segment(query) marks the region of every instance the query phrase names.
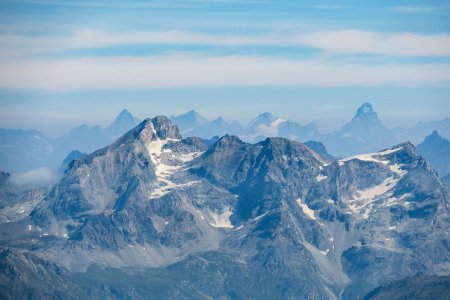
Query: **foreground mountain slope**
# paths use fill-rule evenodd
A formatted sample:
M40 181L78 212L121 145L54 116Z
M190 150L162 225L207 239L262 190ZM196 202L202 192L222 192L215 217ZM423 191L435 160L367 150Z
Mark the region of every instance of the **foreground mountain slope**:
M145 298L152 291L160 291L161 298L179 297L189 299L209 298L280 299L315 298L320 299L354 299L363 296L381 284L417 274L448 274L450 257L449 216L448 192L436 173L408 142L385 150L337 160L328 160L305 145L282 138L269 138L256 144L249 144L234 136L224 136L209 146L199 138L182 139L177 129L166 117L155 117L144 121L108 147L72 161L60 183L40 202L27 218L0 225L1 245L32 255L70 274L61 278L69 284L81 288L92 298ZM117 278L123 279L126 284L117 283Z
M435 276L418 275L418 276L406 278L398 281L393 282L384 286L381 286L369 293L363 300L389 299L396 300L421 299L437 299L446 300L450 299L450 276Z

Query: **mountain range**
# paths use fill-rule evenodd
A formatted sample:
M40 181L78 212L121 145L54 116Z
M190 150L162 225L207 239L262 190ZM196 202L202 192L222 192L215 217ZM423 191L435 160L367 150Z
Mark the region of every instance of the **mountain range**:
M87 155L81 155L69 163L61 180L48 191L33 193L25 199L27 214L20 203L3 206L12 218L0 223L0 296L8 298L173 299L356 299L375 294L374 289L420 274L435 276L450 274L450 217L449 192L434 170L410 142L406 142L374 152L338 159L320 155L320 144L310 143L317 151L299 142L280 137L271 137L256 143L247 143L237 136L225 135L210 142L197 137L182 138L177 126L163 115L143 121L109 145ZM9 186L8 175L4 175L3 185Z
M55 170L61 167L64 159L69 155L71 151L77 151L90 153L109 144L118 137L138 124L139 120L130 114L127 110L123 110L113 121L108 127L104 129L97 125L91 126L85 124L74 128L67 133L57 138L50 138L45 136L37 130L28 130L0 129L0 170L11 172L26 172L38 167L46 167Z
M171 117L170 120L180 128L180 133L183 137L194 136L205 139L209 139L227 134L239 136L244 141L253 143L261 141L268 137L283 137L301 142L312 141L322 142L330 154L336 157L343 157L366 152L378 151L391 145L406 141L410 141L415 144L419 143L434 130L438 130L444 138L450 139L450 119L426 123L422 122L409 129L396 128L391 130L384 126L370 103L364 103L357 111L352 120L341 128L326 134L321 134L313 123L302 125L294 121L286 120L268 113L263 113L250 122L247 126L242 126L238 121L228 122L221 117L210 121L193 110L180 115ZM139 120L127 110L123 110L113 121L110 125L104 129L99 126L82 125L57 138L48 138L36 130L25 130L0 129L0 170L11 172L26 172L36 168L45 167L55 170L60 169L63 161L71 151L90 153L109 144L121 135L138 124Z
M301 142L312 140L322 142L333 156L342 157L367 152L378 151L391 145L406 141L410 141L415 144L419 143L434 130L438 130L445 138L450 139L450 119L446 118L440 121L426 122L420 122L410 129L395 128L391 130L384 126L370 103L366 102L358 108L352 120L341 128L325 134L320 132L313 123L304 125L278 117L266 112L261 114L254 119L245 127L235 121L229 124L221 117L213 121L209 121L194 110L177 116L171 117L171 121L178 125L183 136L197 136L205 139L226 134L238 135L242 140L249 142L258 142L268 137L283 137Z

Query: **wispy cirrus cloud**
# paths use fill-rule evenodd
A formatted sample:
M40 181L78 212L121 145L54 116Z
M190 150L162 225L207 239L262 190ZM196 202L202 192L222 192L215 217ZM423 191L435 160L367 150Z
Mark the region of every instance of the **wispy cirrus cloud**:
M89 29L73 31L70 35L57 37L16 35L6 34L0 35L0 57L13 57L46 53L52 53L75 49L90 49L116 47L131 45L189 45L231 47L260 46L279 47L287 46L302 48L311 48L328 53L351 54L369 54L412 57L417 56L450 56L450 34L381 33L370 31L352 30L320 31L308 33L273 33L244 35L240 34L208 33L175 30L133 31L112 32Z
M435 64L411 65L385 64L376 66L350 63L341 64L323 60L300 60L271 57L247 56L207 56L163 55L162 56L134 57L87 58L13 62L4 62L0 70L0 89L25 90L23 89L58 91L91 90L114 90L224 86L304 86L327 87L350 86L409 86L444 85L450 83L449 65Z
M367 31L355 30L339 30L341 31L316 32L300 37L300 43L326 51L334 53L357 53L376 54L396 56L450 56L450 34L437 34L425 35L410 33L390 34Z
M443 9L447 9L447 11L450 7L434 6L394 6L390 8L393 11L401 13L414 13L412 14L421 13L428 13L438 11Z

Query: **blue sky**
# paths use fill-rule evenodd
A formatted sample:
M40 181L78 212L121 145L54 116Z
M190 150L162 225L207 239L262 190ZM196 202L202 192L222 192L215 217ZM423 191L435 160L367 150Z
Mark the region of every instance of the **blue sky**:
M245 123L260 112L268 111L302 123L314 121L324 130L331 130L351 118L357 106L366 101L371 101L387 126L410 126L421 120L441 119L450 115L450 4L446 1L296 1L235 0L97 1L80 1L28 0L28 1L0 1L0 127L38 128L52 134L60 133L79 123L106 124L125 106L140 118L161 114L172 115L194 108L210 118L222 115L229 120L236 119Z

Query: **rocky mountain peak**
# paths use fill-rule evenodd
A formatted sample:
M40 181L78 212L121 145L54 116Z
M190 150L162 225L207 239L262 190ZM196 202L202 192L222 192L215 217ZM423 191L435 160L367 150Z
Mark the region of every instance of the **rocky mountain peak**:
M230 135L227 134L225 135L217 141L214 148L233 148L234 146L243 144L246 143L242 141L238 136Z
M378 121L377 113L373 110L373 107L371 103L367 102L366 102L358 108L357 112L353 120L376 120Z
M415 147L411 142L407 141L399 144L388 149L379 152L380 155L394 163L401 164L410 164L415 161L416 161L420 158Z
M177 125L172 124L170 120L165 116L157 116L152 119L151 120L154 126L157 136L161 139L175 139L179 140L182 138L179 132Z
M151 141L159 139L163 140L170 139L180 140L181 138L177 125L172 124L168 118L164 116L159 116L152 118L148 118L143 121L137 126L125 134L112 145L118 146L129 142L136 139L147 141Z

